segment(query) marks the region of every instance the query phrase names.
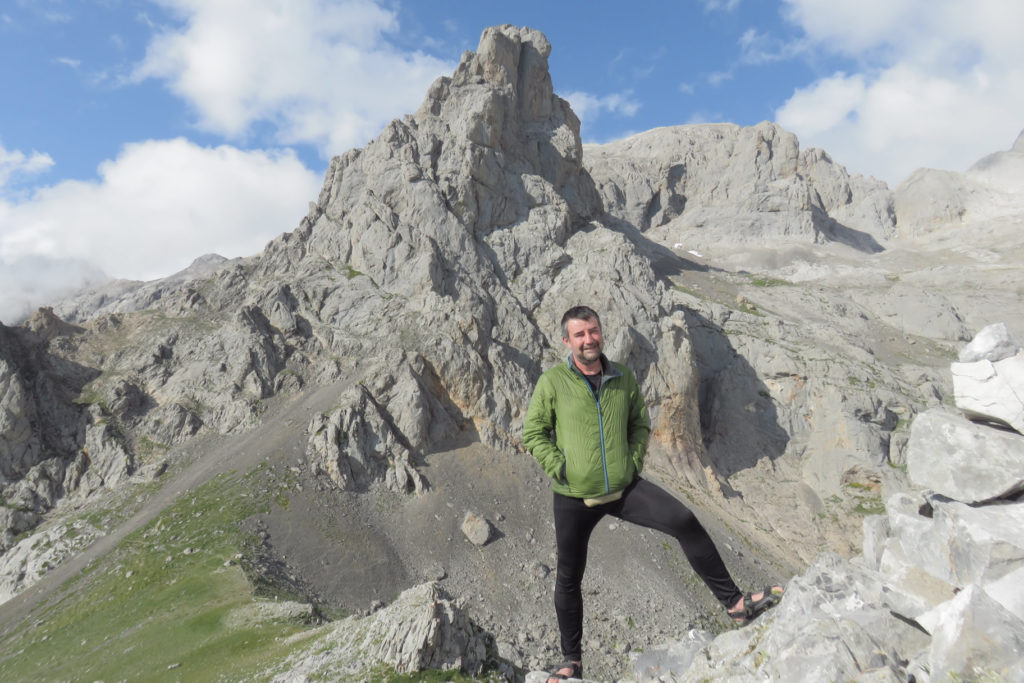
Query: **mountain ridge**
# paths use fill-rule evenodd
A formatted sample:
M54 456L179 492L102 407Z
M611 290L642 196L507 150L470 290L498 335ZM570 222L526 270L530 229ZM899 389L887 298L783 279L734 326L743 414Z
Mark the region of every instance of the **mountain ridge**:
M556 325L563 309L584 300L602 312L610 356L630 364L641 383L654 421L651 472L728 524L721 533L747 539L762 564L742 567L742 573L771 579L809 565L823 544L845 555L856 554L864 513L879 510L886 494L908 488L904 453L912 416L952 395L943 367L980 324L995 315L1018 320L1020 283L1007 268L1022 246L1011 230L1021 219L1008 199L1001 213L955 209L937 213L911 184L893 191L873 179L849 175L821 150L800 150L795 136L768 122L745 128L729 124L659 129L600 147L582 145L576 115L553 91L546 65L551 46L539 31L505 26L488 29L452 75L435 81L417 112L389 124L375 141L331 160L322 191L296 229L272 240L261 254L223 263L212 257L167 281L146 283L112 299L78 299L39 312L19 328L0 326L0 400L5 407L2 448L4 550L10 549L63 504L83 505L174 462L196 437L245 435L264 422L268 402L340 383L336 399L302 423L276 426L301 435L305 451L281 456L333 505L367 495L400 507L441 486L429 476L431 459L466 441L522 458L517 431L533 382L543 368L562 359ZM968 181L949 176L963 187L964 207L989 200ZM982 237L965 249L952 234L980 225ZM959 286L941 286L957 268L972 275ZM976 293L989 281L1000 286L994 297Z

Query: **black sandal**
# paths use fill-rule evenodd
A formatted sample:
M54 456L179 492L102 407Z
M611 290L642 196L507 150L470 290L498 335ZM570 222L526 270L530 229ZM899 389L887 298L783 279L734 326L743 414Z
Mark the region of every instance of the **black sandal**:
M743 594L743 608L733 611L727 611L728 616L733 619L736 624L742 627L750 623L766 611L779 603L783 593L782 589L776 590L776 587L767 586L761 591L762 595L761 599L754 600L751 593Z
M576 679L582 679L582 669L581 662L567 661L555 667L549 674L549 679L554 678L559 680ZM570 669L572 673L568 674L557 673L564 669Z

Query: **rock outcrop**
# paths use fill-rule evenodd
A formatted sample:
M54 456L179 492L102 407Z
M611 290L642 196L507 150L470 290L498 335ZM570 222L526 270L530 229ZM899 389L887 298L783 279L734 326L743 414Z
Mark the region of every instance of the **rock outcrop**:
M0 605L36 582L51 569L61 564L64 560L83 549L101 533L83 520L68 524L61 524L39 531L20 541L0 557Z
M1019 493L1019 477L978 453L988 464L964 465L975 452L964 450L989 437L965 440L960 417L932 410L916 419L910 449L912 483L926 490L894 494L886 503L886 515L865 518L863 554L849 561L824 553L808 571L789 582L781 604L752 625L714 638L700 633L635 658L637 681L732 680L897 680L938 681L954 679L1021 680L1024 676L1024 622L1019 615L1024 596L1019 580L1024 570L1024 504ZM1018 472L1024 462L1024 435L1002 432L1008 452L995 454ZM979 426L980 430L999 431L994 427Z
M390 667L401 675L427 670L459 669L471 675L477 675L487 667L499 668L494 645L489 636L474 624L460 605L445 595L434 582L407 589L390 605L365 617L352 617L320 627L319 633L301 635L303 644L283 665L268 672L276 682L285 683L326 679L337 680L370 675L373 669L382 665Z

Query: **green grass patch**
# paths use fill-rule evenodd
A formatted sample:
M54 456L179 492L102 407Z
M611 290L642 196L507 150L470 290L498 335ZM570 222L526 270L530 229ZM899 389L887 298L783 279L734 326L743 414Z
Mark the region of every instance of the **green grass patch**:
M853 508L853 512L866 516L884 514L886 511L885 505L880 497L869 497L867 498L860 498Z
M750 281L753 286L762 287L790 286L792 283L782 279L764 276L753 276Z
M137 439L135 446L135 453L143 458L147 458L159 453L165 453L171 448L167 445L153 440L148 436L144 435Z
M0 680L99 680L194 681L237 680L252 677L287 655L293 647L284 643L285 638L308 627L300 623L265 621L233 625L226 617L234 610L253 603L252 591L239 566L225 563L240 551L242 538L238 523L268 504L246 493L255 489L238 475L221 475L167 508L146 527L126 537L120 545L85 568L46 603L36 609L0 643Z

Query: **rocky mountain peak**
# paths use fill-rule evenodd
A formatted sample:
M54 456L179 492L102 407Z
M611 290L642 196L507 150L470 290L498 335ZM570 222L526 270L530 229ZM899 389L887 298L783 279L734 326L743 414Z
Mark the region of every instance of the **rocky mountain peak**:
M502 463L516 462L517 472L494 477L535 492L508 536L528 528L542 544L550 520L536 511L544 484L519 444L522 416L539 373L565 359L557 323L566 308L585 302L601 312L607 356L630 366L640 383L654 425L646 473L687 494L711 516L719 515L781 566L808 564L823 546L852 554L865 513L881 510L882 495L907 487L908 424L915 414L951 394L941 368L970 333L994 317L1019 321L1019 201L975 175L925 173L894 192L875 179L849 174L823 150L801 149L796 137L772 122L663 127L604 145L581 145L579 120L551 87L548 40L532 29L503 26L484 31L477 52L466 52L453 75L435 80L418 111L390 122L376 139L331 160L319 195L297 227L249 258L203 257L183 272L153 283L115 282L39 313L22 326L0 330L0 549L31 548L33 530L63 499L78 503L171 468L175 461L210 458L205 436L224 444L213 458L275 458L288 472L301 473L309 517L378 494L395 510L435 497L453 445L472 444L474 462L447 481L453 507L473 489L462 481ZM1019 144L978 166L988 178L1006 178L1020 160ZM467 593L493 595L477 565L451 582ZM955 228L998 208L1000 221L967 238ZM501 559L493 574L517 586L516 566ZM422 558L407 547L401 561L413 566ZM386 541L400 547L410 536L404 530ZM446 524L446 504L428 518Z
M485 82L496 88L510 88L519 103L517 109L525 121L543 121L551 114L554 95L547 63L551 50L551 45L543 34L533 29L504 25L486 29L483 33L476 53L466 53L452 79L454 85L464 85Z

